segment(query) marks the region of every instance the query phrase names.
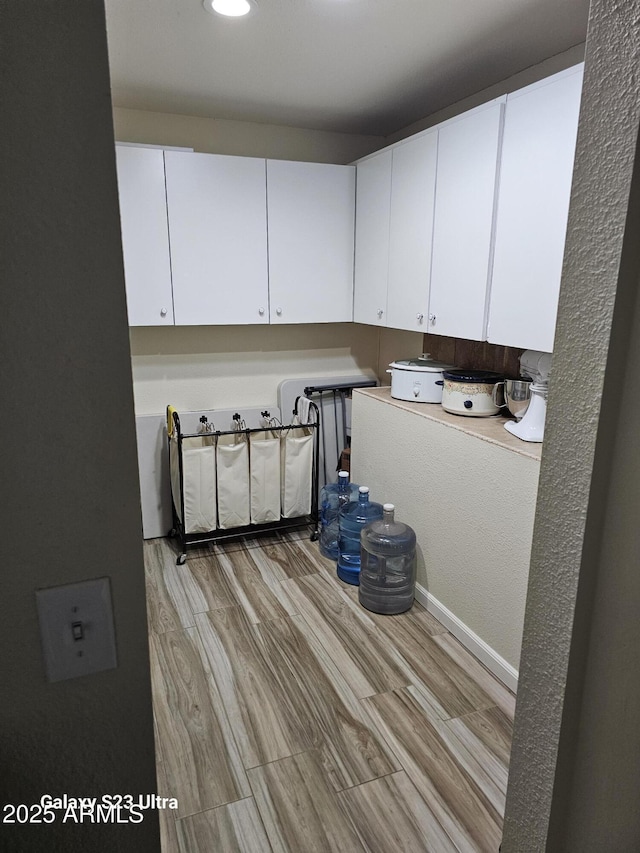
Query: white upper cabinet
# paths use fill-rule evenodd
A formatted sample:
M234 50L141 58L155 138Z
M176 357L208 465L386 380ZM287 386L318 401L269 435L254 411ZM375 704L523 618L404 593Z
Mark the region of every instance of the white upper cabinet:
M393 149L390 215L387 325L394 328L426 332L429 296L438 137L437 130L411 138Z
M387 322L387 291L389 256L389 237L392 167L392 150L386 150L358 164L357 169L356 192L355 267L354 290L354 322L385 326Z
M175 313L175 323L181 325L269 323L265 159L167 151L165 157L167 196Z
M438 154L428 331L437 334L475 340L485 340L493 224L503 103L493 102L440 127L438 139Z
M116 155L123 252L129 326L173 325L174 318L165 190L165 179L163 153L161 149L129 147L117 145Z
M568 213L582 83L582 65L523 89L507 97L502 151L488 330L488 340L493 343L552 352Z
M270 323L320 323L353 321L354 218L355 214L355 167L313 163L267 160Z

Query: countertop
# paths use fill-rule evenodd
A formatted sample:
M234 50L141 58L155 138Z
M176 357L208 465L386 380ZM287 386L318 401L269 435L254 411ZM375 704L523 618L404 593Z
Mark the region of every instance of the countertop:
M367 396L398 408L477 437L482 440L500 446L524 456L539 461L542 453L542 444L523 441L504 429L504 423L513 419L500 416L486 417L466 417L448 413L437 404L411 402L392 398L390 386L361 389L354 389L353 393Z

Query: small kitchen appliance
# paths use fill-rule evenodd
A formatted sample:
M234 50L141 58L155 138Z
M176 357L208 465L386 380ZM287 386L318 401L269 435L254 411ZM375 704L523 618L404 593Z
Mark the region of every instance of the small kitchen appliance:
M524 416L529 405L531 394L531 389L532 379L522 377L519 379L505 379L502 383L498 383L494 386L493 393L493 400L495 404L500 406L504 405L508 409L509 413L519 420ZM504 398L504 404L499 402L498 397L501 390Z
M531 350L527 350L520 356L520 372L522 376L531 379L531 399L524 415L521 420L515 422L510 421L505 424L505 428L515 436L525 441L538 443L543 441L546 416L548 384L552 357L549 353Z
M388 365L391 369L386 372L392 375L391 384L391 394L393 398L409 401L440 404L442 400L443 370L449 369L453 366L432 360L427 352L415 358L397 360Z
M491 371L466 369L444 369L443 374L443 383L442 406L445 411L453 414L471 417L486 417L498 414L505 401L494 403L494 385L499 384L502 390L504 376Z

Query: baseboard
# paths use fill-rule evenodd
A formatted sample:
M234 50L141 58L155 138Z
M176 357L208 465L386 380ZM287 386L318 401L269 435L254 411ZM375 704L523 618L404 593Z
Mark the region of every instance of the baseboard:
M517 692L518 676L518 671L499 655L485 642L469 628L456 616L421 585L416 583L415 596L416 600L421 604L436 618L476 657L504 684L513 692Z

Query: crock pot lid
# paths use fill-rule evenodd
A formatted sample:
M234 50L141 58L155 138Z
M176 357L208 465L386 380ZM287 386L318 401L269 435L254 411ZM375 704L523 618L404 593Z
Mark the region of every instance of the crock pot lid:
M452 365L440 362L422 356L413 358L396 360L389 365L392 368L406 370L428 372L440 372L444 370L452 368Z
M504 379L504 375L491 371L479 370L452 369L448 370L444 369L443 374L444 379L465 383L495 383Z

